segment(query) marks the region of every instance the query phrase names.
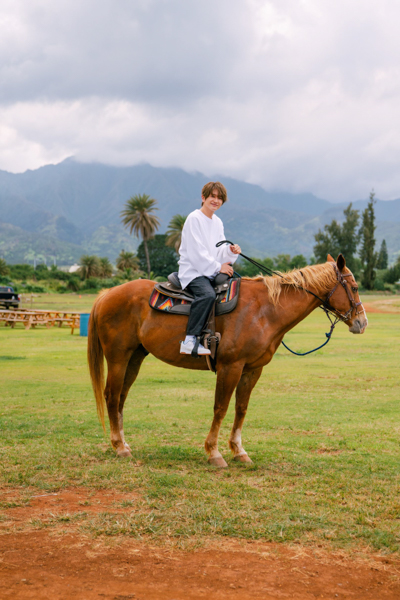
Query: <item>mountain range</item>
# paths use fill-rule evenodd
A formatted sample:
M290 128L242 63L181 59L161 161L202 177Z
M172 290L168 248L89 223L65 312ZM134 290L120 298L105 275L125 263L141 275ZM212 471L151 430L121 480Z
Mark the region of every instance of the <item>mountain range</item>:
M117 167L96 163L82 163L70 158L56 165L49 165L19 174L0 171L0 256L10 263L41 261L46 260L48 264L55 259L59 265L75 263L84 252L107 256L114 261L121 249L135 250L139 242L121 226L120 213L127 199L136 194L146 193L158 201L159 233L164 233L172 216L176 214L185 215L200 206L201 187L208 181L219 179L227 186L229 201L218 212L224 223L226 237L240 244L244 253L260 257L282 254L302 254L309 258L313 253L314 234L333 219L343 220L343 211L349 203L332 203L308 193L269 192L258 186L230 178L186 172L177 168L159 168L144 164L128 167ZM377 200L375 207L377 248L385 238L391 261L400 254L400 199L388 201ZM361 211L366 207L368 200L355 200L353 207Z

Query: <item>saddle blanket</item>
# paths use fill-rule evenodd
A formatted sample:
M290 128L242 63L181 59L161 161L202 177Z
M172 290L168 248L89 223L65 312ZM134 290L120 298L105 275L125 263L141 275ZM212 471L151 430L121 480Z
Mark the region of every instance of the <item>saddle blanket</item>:
M156 284L152 292L149 300L149 304L153 309L167 312L173 314L189 315L190 311L190 307L193 300L191 295L175 288L168 289L169 282ZM216 308L216 316L232 312L237 305L240 287L240 278L233 278L228 280L223 287L224 289L219 293L221 286L217 289Z

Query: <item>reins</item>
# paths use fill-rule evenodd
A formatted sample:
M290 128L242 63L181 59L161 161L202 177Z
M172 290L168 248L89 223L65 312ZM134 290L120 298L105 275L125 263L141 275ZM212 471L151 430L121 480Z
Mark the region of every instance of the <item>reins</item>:
M304 356L314 352L322 348L330 341L334 328L339 321L346 322L354 309L361 305L361 302L356 303L351 296L347 286L347 282L343 278L351 275L351 273L346 274L340 273L335 263L332 263L336 273L337 279L337 284L330 292L325 300L321 298L316 294L310 290L298 285L295 286L313 296L321 302L320 309L324 311L331 324L330 331L326 334L327 340L321 345L314 349L304 353L299 353L292 350L282 341L282 345L291 353L298 356ZM329 301L339 284L343 286L348 296L350 303L350 309L344 315L331 306ZM253 259L241 253L240 254L243 258L261 270L265 274L269 276L276 275L284 280L286 278L281 273L273 270L259 263ZM235 245L228 240L224 240L217 243L216 247L226 244Z

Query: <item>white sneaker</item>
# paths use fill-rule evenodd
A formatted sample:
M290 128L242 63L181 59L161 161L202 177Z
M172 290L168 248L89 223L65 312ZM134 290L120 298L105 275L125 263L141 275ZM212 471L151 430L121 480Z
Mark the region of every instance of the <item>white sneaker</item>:
M180 349L180 353L183 354L191 354L195 344L196 343L190 340L186 342L181 342ZM198 355L209 355L211 354L210 350L206 349L203 345L199 344L198 349L197 351Z

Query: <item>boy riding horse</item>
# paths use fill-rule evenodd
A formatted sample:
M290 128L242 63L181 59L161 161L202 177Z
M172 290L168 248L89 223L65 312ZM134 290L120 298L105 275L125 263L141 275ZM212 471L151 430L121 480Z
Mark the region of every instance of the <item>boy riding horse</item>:
M227 190L220 182L209 182L202 188L202 206L188 215L182 231L182 239L179 251L180 256L178 276L183 289L187 289L194 295L194 300L191 306L185 341L181 342L180 354L191 354L196 342L196 337L200 336L216 297L212 283L217 273L226 273L229 277L233 275L232 263L236 261L242 249L237 244L228 246L223 245L216 249L216 243L225 239L224 230L222 222L214 213L227 201ZM210 354L210 350L199 344L197 351L198 355Z

